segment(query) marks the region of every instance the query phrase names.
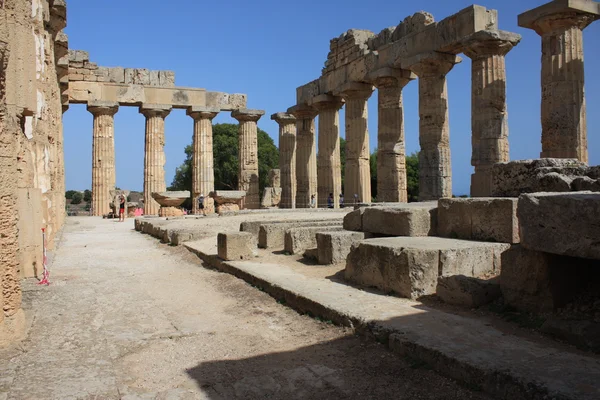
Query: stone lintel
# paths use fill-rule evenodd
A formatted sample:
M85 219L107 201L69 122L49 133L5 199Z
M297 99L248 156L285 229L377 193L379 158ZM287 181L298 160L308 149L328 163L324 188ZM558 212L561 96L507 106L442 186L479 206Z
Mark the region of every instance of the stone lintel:
M97 114L106 113L113 115L118 111L119 104L117 102L105 101L98 100L96 101L90 101L87 106L87 110L93 114Z
M257 121L265 114L265 110L249 109L240 109L232 111L231 116L239 121Z
M187 107L186 114L194 119L213 119L221 111L218 107L195 106Z
M318 115L318 111L316 109L305 104L301 104L288 108L287 112L293 115L298 119L314 119Z
M308 104L318 110L331 109L338 109L338 110L342 107L344 103L344 99L342 97L325 94L321 94L309 100Z
M464 39L463 44L463 53L471 58L475 58L479 56L486 56L495 54L504 55L521 41L521 35L512 32L504 31L487 30L485 31L479 31Z
M270 119L275 121L280 125L288 124L289 123L293 123L296 121L296 117L293 115L289 113L280 112L271 115Z
M555 0L531 10L523 13L518 16L518 25L521 27L536 30L538 21L543 18L559 14L587 14L594 20L600 18L600 3L598 2L587 0Z
M358 82L349 82L344 84L337 88L333 91L334 95L338 95L346 98L357 97L363 97L367 98L370 97L374 89L373 85L368 83Z
M412 70L418 74L416 70L428 65L432 70L439 66L440 72L445 73L449 72L452 67L462 61L461 57L453 54L443 53L433 51L431 52L422 53L407 59L401 60L401 69L408 69Z
M404 86L410 81L416 79L417 76L413 72L409 70L386 67L382 67L372 72L368 75L368 79L376 86L383 84L388 84L395 81L395 82L400 83Z

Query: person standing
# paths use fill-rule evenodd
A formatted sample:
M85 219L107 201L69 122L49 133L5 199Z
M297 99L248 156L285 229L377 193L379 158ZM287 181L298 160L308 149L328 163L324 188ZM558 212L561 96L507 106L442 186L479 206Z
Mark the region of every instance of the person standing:
M342 193L340 193L339 196L339 206L340 208L344 208L344 197Z
M124 222L125 218L125 198L122 194L120 197L119 212L119 222Z
M334 200L333 193L330 193L327 200L327 204L328 208L334 208Z
M313 194L311 195L310 204L310 208L316 208L316 198L315 194Z
M204 196L205 195L201 194L198 199L198 208L200 214L205 215L204 208Z

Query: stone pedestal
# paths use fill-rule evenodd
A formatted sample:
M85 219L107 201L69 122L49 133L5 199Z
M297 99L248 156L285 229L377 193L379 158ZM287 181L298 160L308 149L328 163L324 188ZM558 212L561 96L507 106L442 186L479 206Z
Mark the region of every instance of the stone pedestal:
M218 113L220 109L203 107L190 107L186 113L194 119L193 149L192 168L192 210L193 214L199 214L198 203L198 199L200 195L204 195L204 214L210 214L215 212L214 205L214 200L208 196L214 189L214 174L213 141L212 120Z
M144 211L145 215L157 215L160 206L152 197L151 193L156 192L162 192L166 191L166 186L164 166L166 161L164 152L165 138L165 119L169 114L171 109L171 105L145 104L140 108L140 112L146 117L145 142L144 171Z
M190 191L166 191L164 192L152 192L152 197L160 206L157 214L161 217L167 217L180 216L184 215L184 211L180 207L183 202L190 197Z
M373 81L378 90L378 135L377 168L377 202L408 202L407 186L404 123L402 90L415 76L410 71L384 68L372 75Z
M346 105L345 113L346 139L346 162L345 166L344 195L346 203L349 203L355 199L355 195L358 195L358 202L371 202L370 161L368 121L368 111L367 102L373 91L373 86L369 84L351 82L353 83L344 84L336 94L344 98Z
M271 119L277 122L279 126L279 162L281 182L281 200L279 206L281 208L287 208L291 209L295 208L296 188L296 119L293 115L286 113L276 113L271 116Z
M328 198L330 193L333 194L334 208L339 208L339 196L342 190L341 179L340 138L339 130L340 126L339 119L339 111L344 102L342 98L326 95L319 95L312 100L311 106L318 110L319 114L318 131L318 161L317 165L318 193L318 207L323 208L328 207Z
M294 114L297 120L296 124L297 134L296 161L296 177L297 181L296 204L296 208L310 208L311 195L317 195L317 169L316 146L316 138L315 123L314 119L317 115L317 111L313 108L305 105L298 105L288 109L288 113Z
M262 110L241 109L232 112L231 116L239 121L239 190L246 191L245 207L249 209L256 209L260 208L259 180L259 174L257 134L257 121L266 113Z
M542 38L542 61L541 76L542 90L541 113L542 137L542 158L575 158L583 162L588 163L586 116L586 108L584 90L584 66L582 30L592 22L600 17L600 9L595 1L559 2L555 1L519 15L518 21L519 26L535 30Z
M466 40L463 53L472 59L472 152L471 164L475 167L475 171L471 178L471 188L470 193L472 197L486 197L491 195L491 167L496 163L509 161L508 118L506 99L506 77L505 56L520 40L520 35L503 31L479 31Z
M246 191L228 191L218 190L210 193L211 198L213 198L216 205L216 212L220 214L224 212L231 211L237 211L244 208L243 206L245 199L246 195Z
M419 154L419 201L434 200L445 197L452 197L452 179L451 160L449 140L449 125L448 102L446 75L461 60L458 56L441 53L431 52L418 55L402 62L402 68L411 70L419 77L419 140L421 148Z
M110 190L114 190L116 182L114 140L114 116L118 110L118 103L98 101L99 102L90 102L87 108L94 116L93 127L92 172L92 201L91 208L93 216L101 216L109 213L111 200L110 195Z

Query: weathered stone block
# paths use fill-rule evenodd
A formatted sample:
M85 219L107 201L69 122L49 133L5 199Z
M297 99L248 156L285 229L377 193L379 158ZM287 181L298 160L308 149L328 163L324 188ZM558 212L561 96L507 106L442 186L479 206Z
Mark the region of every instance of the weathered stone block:
M252 259L257 256L256 242L256 238L253 234L246 232L228 232L226 233L219 233L217 238L218 250L218 254L219 258L229 261Z
M343 222L343 226L345 230L351 231L355 231L359 232L362 231L362 219L365 209L366 208L360 208L345 215Z
M316 234L319 232L324 232L341 230L343 229L341 225L335 225L331 226L321 226L299 227L287 229L285 232L284 243L284 249L287 253L294 254L301 254L307 249L317 247Z
M69 61L72 62L78 62L83 63L87 61L89 61L89 53L85 51L79 50L69 50Z
M125 83L125 72L124 68L120 67L115 67L113 68L109 68L108 73L109 81L115 83Z
M389 207L385 206L366 207L362 218L362 231L377 234L396 236L431 236L436 234L437 230L437 202L426 202L422 203L406 203L405 205Z
M264 224L259 227L258 245L260 248L281 249L285 248L285 230L296 227L325 227L335 225L341 225L341 221L337 220L324 220L320 221L294 222L293 221L282 223Z
M600 260L600 193L584 192L572 192L570 193L538 193L522 195L519 199L518 206L518 215L521 234L521 242L525 248L556 254Z
M508 243L519 243L519 231L517 215L518 198L447 198L438 200L438 236L470 240L477 240Z
M18 208L19 212L18 227L19 233L18 237L19 241L19 261L21 278L40 277L43 270L43 263L42 256L43 250L42 227L42 195L40 189L26 188L18 189Z
M345 274L346 279L364 286L375 287L386 292L392 291L404 297L415 298L435 293L438 276L459 275L475 277L497 274L500 269L501 253L511 247L507 244L479 242L433 237L395 237L364 240L353 246L346 263Z
M447 303L469 308L476 308L489 303L499 298L502 294L499 283L497 279L486 280L459 275L453 276L443 276L438 278L436 293L441 300Z
M335 232L320 232L316 234L318 263L323 265L340 263L345 262L347 257L351 250L351 246L365 239L366 234L363 232L337 231Z

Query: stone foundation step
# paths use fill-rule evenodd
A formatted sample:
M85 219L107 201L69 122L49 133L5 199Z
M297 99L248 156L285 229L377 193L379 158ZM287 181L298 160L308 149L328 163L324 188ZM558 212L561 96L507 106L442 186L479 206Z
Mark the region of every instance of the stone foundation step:
M437 202L421 202L417 203L399 203L392 205L362 207L348 214L344 218L344 229L352 231L357 231L366 232L379 235L396 236L432 236L436 234L437 230Z
M323 232L316 233L317 249L317 262L322 265L345 263L352 246L353 245L371 236L370 234L362 232L345 231Z
M247 232L254 234L258 237L260 228L261 225L270 224L279 224L283 223L287 224L304 223L310 223L327 221L332 220L338 221L342 221L342 217L340 215L332 214L324 214L322 218L292 219L268 220L250 221L240 222L240 231Z
M368 287L375 287L385 292L393 292L401 296L414 299L426 295L435 294L439 276L460 275L471 277L479 277L487 275L497 275L500 270L502 253L510 248L510 244L481 242L432 237L395 237L389 238L366 239L354 246L348 256L344 275L349 281Z
M319 232L340 231L344 229L341 224L337 225L321 226L297 227L288 229L285 231L284 246L285 251L290 254L302 254L306 249L317 247L316 235Z
M313 226L318 227L339 226L343 223L341 219L331 220L308 222L277 223L271 224L272 223L262 224L259 229L258 242L258 247L266 249L280 250L285 247L285 230L296 227L309 227Z

